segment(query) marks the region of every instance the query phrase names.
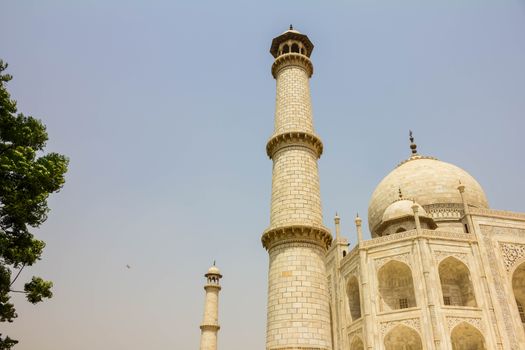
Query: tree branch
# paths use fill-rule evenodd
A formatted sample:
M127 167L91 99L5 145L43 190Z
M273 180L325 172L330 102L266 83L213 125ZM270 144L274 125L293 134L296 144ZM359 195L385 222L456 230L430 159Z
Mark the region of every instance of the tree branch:
M10 289L9 292L20 293L26 294L29 292L24 291L14 290Z
M25 262L19 270L15 277L11 282L9 286L10 287L11 287L20 275L20 274L25 267L26 265Z

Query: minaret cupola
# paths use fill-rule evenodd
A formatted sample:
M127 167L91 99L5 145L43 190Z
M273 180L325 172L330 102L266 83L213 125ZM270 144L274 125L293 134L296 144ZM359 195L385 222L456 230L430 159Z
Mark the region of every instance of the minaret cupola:
M275 58L282 55L292 53L304 55L310 57L314 47L313 43L310 40L307 36L293 29L291 24L288 30L279 36L273 39L270 50L270 52L273 56Z

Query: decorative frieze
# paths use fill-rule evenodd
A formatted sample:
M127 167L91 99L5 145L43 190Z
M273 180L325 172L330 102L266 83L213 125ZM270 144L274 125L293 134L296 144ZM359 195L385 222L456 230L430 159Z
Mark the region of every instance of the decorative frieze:
M456 203L439 203L435 204L424 205L423 207L427 213L435 220L453 220L451 219L457 220L461 218L464 214L463 205Z

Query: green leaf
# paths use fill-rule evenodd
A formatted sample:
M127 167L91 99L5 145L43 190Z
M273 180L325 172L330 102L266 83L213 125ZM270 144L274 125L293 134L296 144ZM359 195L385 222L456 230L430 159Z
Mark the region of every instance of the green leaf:
M34 304L40 302L45 298L51 298L53 295L51 291L53 284L51 281L44 281L42 278L33 276L31 282L25 284L24 290L27 294L28 301Z

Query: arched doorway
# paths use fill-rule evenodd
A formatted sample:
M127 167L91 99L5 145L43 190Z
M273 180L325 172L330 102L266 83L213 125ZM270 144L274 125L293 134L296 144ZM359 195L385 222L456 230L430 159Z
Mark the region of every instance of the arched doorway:
M416 306L416 300L414 291L413 280L410 268L405 263L393 260L382 266L378 272L379 292L382 302L380 303L381 311L400 309L414 307Z
M453 330L451 334L452 350L487 350L483 336L480 331L466 322L462 322L456 326Z
M354 336L350 344L350 350L364 350L364 345L362 341L358 336Z
M384 339L385 350L423 350L421 339L418 333L413 329L403 325L398 325L388 332Z
M468 267L461 261L453 257L448 257L439 264L439 273L441 284L444 305L461 306L476 307L477 305Z
M524 309L525 305L525 262L517 267L512 276L512 286L514 295L516 302L516 306L522 323L525 328L525 313Z
M357 278L353 275L349 280L347 284L347 291L349 308L352 321L354 321L361 318L361 308L360 299L359 284Z

